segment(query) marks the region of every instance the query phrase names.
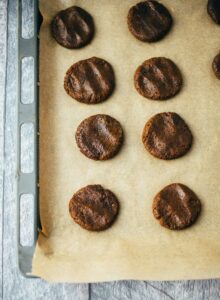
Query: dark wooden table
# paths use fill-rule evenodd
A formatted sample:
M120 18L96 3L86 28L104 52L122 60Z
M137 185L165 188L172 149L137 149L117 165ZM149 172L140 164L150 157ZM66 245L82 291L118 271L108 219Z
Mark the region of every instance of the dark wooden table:
M1 201L0 212L0 217L1 221L0 226L0 254L2 258L0 262L1 270L1 288L0 297L3 299L26 299L30 300L39 299L63 299L92 299L96 300L103 299L137 299L152 300L160 299L197 300L206 299L215 300L220 299L220 280L155 282L143 281L128 281L93 284L51 284L39 279L26 279L20 273L17 266L16 239L16 187L15 183L16 177L16 76L17 43L17 31L16 0L0 0L0 118L1 122L0 129L0 187L0 197ZM26 0L31 6L34 0ZM25 138L28 143L28 134Z

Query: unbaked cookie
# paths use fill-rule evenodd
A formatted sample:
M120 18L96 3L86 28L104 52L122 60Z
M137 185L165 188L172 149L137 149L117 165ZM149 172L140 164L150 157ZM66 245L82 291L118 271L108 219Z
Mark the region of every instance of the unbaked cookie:
M67 93L73 98L80 102L87 104L94 104L99 103L107 99L112 93L114 89L115 85L115 79L113 70L110 64L106 61L100 58L94 57L88 59L82 60L72 65L68 70L65 77L64 82L64 87Z
M141 2L130 8L127 19L129 29L132 34L138 39L145 42L155 42L163 38L170 30L172 26L173 21L171 16L168 10L165 6L160 3L156 1L152 1L148 0L148 1Z
M81 226L81 227L90 231L101 231L106 229L110 227L115 220L118 214L120 206L117 197L109 190L105 189L100 185L88 185L75 193L69 203L69 211L71 216L75 222Z
M220 24L220 1L218 0L209 0L208 2L207 9L208 13L212 19L216 24Z
M160 191L155 197L153 203L153 214L156 219L158 219L161 225L172 230L180 230L190 226L195 222L200 213L201 209L201 203L200 201L193 191L186 186L178 183L174 183L167 186Z
M123 141L123 130L119 122L115 119L108 115L100 114L92 116L82 121L78 127L75 136L77 145L82 153L89 158L96 160L106 160L116 155L119 151L122 145Z
M168 160L174 159L180 157L184 155L188 152L191 147L193 139L192 133L187 125L183 119L177 114L173 112L169 112L165 113L160 113L153 116L146 124L143 131L142 138L143 143L146 149L154 156L161 159Z
M213 70L215 75L219 80L220 78L220 53L218 54L214 57L214 59L212 65Z
M88 12L81 8L76 6L73 6L65 10L60 11L53 19L51 25L51 29L52 35L57 42L62 46L66 48L73 49L81 48L89 43L92 39L94 35L94 24L92 16Z
M176 65L169 59L162 57L154 57L143 62L141 66L137 68L134 78L134 82L136 90L143 96L149 99L154 100L165 100L174 96L179 92L182 86L182 76L180 71Z

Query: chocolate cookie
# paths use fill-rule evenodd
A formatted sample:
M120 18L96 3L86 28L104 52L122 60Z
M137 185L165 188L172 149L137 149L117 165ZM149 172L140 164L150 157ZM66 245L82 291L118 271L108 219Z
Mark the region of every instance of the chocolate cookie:
M177 66L169 59L162 57L156 57L144 61L142 65L137 68L134 78L134 82L136 90L143 96L149 99L156 100L165 100L174 96L180 91L182 84L182 76Z
M156 1L152 1L148 0L148 1L141 2L130 8L127 19L129 29L132 34L139 40L146 42L155 42L163 38L170 30L173 22L170 14L166 7Z
M216 55L213 61L212 66L215 76L219 79L220 79L220 53Z
M115 79L113 70L110 64L104 60L96 57L93 57L88 59L80 61L72 65L68 70L65 77L64 82L64 87L67 93L73 98L80 102L88 104L94 104L99 103L105 100L110 96L113 91L115 84Z
M100 185L88 185L75 193L69 203L69 211L71 216L75 222L81 226L81 227L90 231L101 231L109 228L116 218L120 209L119 202L115 195L109 190L105 189Z
M220 24L220 1L218 0L209 0L208 2L207 9L208 13L212 19L216 24Z
M82 8L75 6L73 6L65 10L60 11L53 19L51 25L51 29L52 35L57 42L62 46L71 49L75 49L80 48L86 45L90 42L94 35L94 24L92 16Z
M180 230L190 226L195 222L200 213L201 209L201 205L200 201L193 191L186 186L178 183L174 183L167 186L160 191L155 197L153 203L153 214L155 218L159 220L160 224L165 227L172 230Z
M81 152L86 156L94 160L106 160L116 155L120 149L122 145L123 141L123 131L121 126L119 122L113 118L107 115L99 114L90 117L81 122L77 129L75 137L76 138L76 142Z
M193 138L191 132L189 128L183 119L177 114L172 112L162 113L157 114L150 119L146 124L143 131L142 138L143 143L146 149L154 156L161 159L168 160L174 159L180 157L184 155L188 152L191 147Z

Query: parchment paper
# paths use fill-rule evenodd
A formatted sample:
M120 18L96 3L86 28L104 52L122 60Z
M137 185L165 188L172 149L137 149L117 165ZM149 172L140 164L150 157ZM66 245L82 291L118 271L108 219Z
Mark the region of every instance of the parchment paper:
M43 229L39 236L33 261L33 273L50 281L89 282L128 279L148 279L155 280L214 278L220 275L220 83L213 74L211 64L220 47L220 27L213 23L206 11L206 0L162 0L174 16L174 28L162 41L151 44L140 42L133 37L128 30L126 18L129 8L138 0L40 0L40 7L44 20L40 35L40 213ZM93 56L104 58L111 63L115 71L117 87L111 98L102 104L94 105L84 105L70 98L65 92L63 86L64 75L69 66L79 60L88 58ZM194 143L191 151L182 158L171 161L165 161L154 158L145 149L141 141L141 134L146 121L154 114L169 111L178 112L189 125L194 135ZM121 203L121 210L117 222L108 230L97 233L88 232L75 224L69 215L68 204L74 192L88 184L100 184L114 192ZM103 162L92 161L81 154L76 145L74 137L77 126L85 118L96 113L106 113L120 121L125 131L125 143L120 153L113 159ZM194 226L184 231L171 231L160 226L153 216L151 207L153 198L164 186L174 182L180 182L192 188L201 200L203 208L201 216ZM156 56L164 56L170 58L179 66L184 78L184 84L180 94L168 101L160 102L147 100L136 92L133 82L134 71L144 60ZM67 50L58 45L51 36L49 24L52 18L58 11L77 4L90 12L94 18L96 26L95 38L89 46L79 50Z

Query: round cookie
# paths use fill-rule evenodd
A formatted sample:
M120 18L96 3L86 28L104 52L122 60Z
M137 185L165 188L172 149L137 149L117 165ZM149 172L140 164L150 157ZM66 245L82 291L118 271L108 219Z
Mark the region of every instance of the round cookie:
M165 113L160 113L153 116L146 124L143 131L142 137L142 141L146 149L154 156L161 159L165 160L169 160L181 157L187 153L191 147L193 139L193 137L189 128L185 122L178 114L171 112Z
M87 104L94 104L99 103L107 99L112 93L114 89L115 85L115 79L113 70L110 64L106 61L102 59L95 57L83 60L76 63L71 66L66 73L64 81L64 87L66 91L71 97L80 102Z
M94 35L94 24L92 16L88 12L81 8L77 6L73 6L65 10L60 11L53 19L51 25L51 29L52 35L57 42L62 46L69 49L75 49L80 48L88 44L92 39Z
M146 60L137 69L135 73L134 80L134 84L137 91L143 96L149 99L154 100L165 100L170 98L176 95L180 90L182 86L182 76L180 71L176 65L169 59L162 57L157 57Z
M159 220L160 224L165 227L172 230L180 230L190 226L195 222L200 213L201 209L201 203L200 201L193 191L186 186L178 183L174 183L167 186L160 191L155 197L153 203L153 214L155 218Z
M209 0L207 5L207 9L208 13L212 19L216 24L220 24L220 1L218 0Z
M69 211L71 216L75 222L81 226L81 227L90 231L101 231L106 229L110 227L115 220L118 214L120 207L119 202L115 195L109 190L105 189L100 185L88 185L75 193L69 203Z
M119 151L122 145L123 141L123 130L119 122L113 118L107 115L102 114L98 114L89 117L82 121L78 127L75 136L76 142L81 152L86 156L91 159L96 160L106 160L116 155Z
M155 42L163 38L170 30L172 26L173 21L171 16L167 8L158 2L156 1L152 1L148 0L148 1L141 2L130 8L127 19L128 27L131 33L139 40L146 42Z
M220 78L220 53L218 54L214 57L214 59L212 63L212 67L215 75L219 80Z

